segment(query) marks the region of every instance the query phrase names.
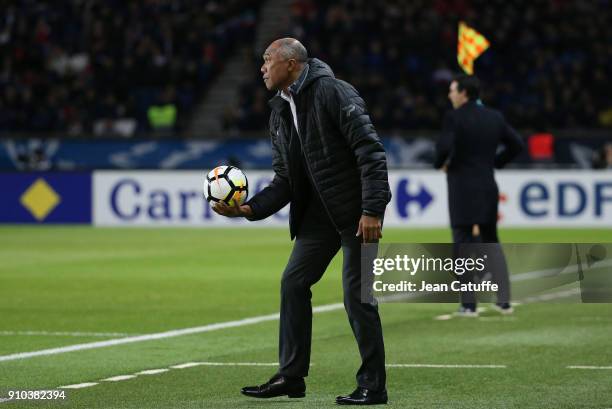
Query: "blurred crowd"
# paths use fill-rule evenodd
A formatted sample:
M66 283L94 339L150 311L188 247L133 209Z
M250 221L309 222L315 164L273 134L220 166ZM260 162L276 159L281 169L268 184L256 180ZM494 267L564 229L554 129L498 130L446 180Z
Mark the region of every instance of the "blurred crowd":
M600 149L593 152L592 161L592 167L596 169L612 169L612 143L605 143Z
M222 66L224 57L233 51L236 45L253 39L259 0L147 0L133 1L111 0L69 0L58 2L39 0L3 1L0 15L0 134L11 135L22 133L72 135L129 136L143 132L175 133Z
M457 25L461 19L485 35L492 45L475 63L475 72L484 82L483 103L502 110L515 127L540 131L563 129L612 127L612 99L609 92L612 72L612 0L512 0L395 0L379 1L357 0L295 0L288 12L289 26L281 34L300 38L312 55L329 63L338 77L355 85L365 99L377 127L388 132L439 128L442 114L449 108L447 97L449 80L460 71L456 61ZM194 108L223 66L224 58L237 50L237 46L254 43L259 0L68 0L56 3L39 0L5 0L0 13L0 135L33 134L123 136L179 133ZM263 85L259 71L261 55L247 56L244 67L253 73L253 79L241 85L240 99L227 108L221 122L228 133L266 130L269 111L267 100L271 97Z
M612 5L610 0L512 0L390 0L386 1L344 0L329 2L322 0L295 0L292 5L289 29L282 34L298 38L306 45L311 56L317 57L330 64L336 75L356 86L364 98L377 127L388 132L410 129L439 129L442 115L450 107L447 98L449 81L460 69L456 61L458 21L462 20L483 34L492 45L475 63L475 72L484 82L483 102L503 111L511 123L517 128L539 130L612 127L612 102L609 85L612 81ZM267 125L267 99L271 96L264 89L258 68L262 57L257 54L253 63L253 80L243 85L240 99L236 106L228 107L223 123L227 131L243 131L264 130Z

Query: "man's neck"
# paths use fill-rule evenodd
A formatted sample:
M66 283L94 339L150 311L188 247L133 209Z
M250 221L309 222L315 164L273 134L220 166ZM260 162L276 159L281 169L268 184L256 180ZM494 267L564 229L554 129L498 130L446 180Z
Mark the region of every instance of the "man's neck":
M289 87L295 83L301 75L303 71L305 68L306 64L302 64L302 65L299 70L294 73L288 81L288 84L284 87L282 88L282 92L286 94L289 94Z
M471 100L467 99L466 100L459 104L455 109L458 109L469 103L470 101Z

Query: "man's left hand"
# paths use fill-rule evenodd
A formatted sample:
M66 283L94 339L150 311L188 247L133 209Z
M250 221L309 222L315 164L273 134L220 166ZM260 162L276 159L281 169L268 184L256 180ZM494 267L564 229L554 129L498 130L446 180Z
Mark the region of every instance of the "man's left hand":
M375 216L362 215L359 222L358 230L356 236L362 236L364 243L370 243L375 242L382 237L382 223L380 218Z
M215 203L212 207L213 211L223 216L230 217L249 217L253 215L252 208L248 205L240 205L234 200L232 205L229 205L222 201Z

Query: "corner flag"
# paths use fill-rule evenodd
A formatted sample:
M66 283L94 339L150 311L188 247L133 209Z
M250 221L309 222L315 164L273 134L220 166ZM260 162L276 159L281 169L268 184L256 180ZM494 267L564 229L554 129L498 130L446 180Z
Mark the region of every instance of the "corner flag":
M464 23L460 21L458 35L458 40L457 59L459 64L467 74L472 75L473 73L473 61L477 58L488 48L490 44L484 36Z

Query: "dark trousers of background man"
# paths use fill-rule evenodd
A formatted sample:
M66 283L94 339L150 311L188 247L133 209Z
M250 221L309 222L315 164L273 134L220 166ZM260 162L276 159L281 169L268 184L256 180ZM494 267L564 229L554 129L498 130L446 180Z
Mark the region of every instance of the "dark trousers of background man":
M313 193L305 210L292 252L281 281L280 333L279 338L279 374L288 377L307 377L309 368L311 348L312 326L311 286L320 280L330 262L341 247L343 251L343 267L342 274L344 303L350 325L357 342L362 363L357 373L357 385L375 391L384 390L386 380L383 335L378 309L374 303L361 303L361 237L356 237L357 225L339 234L333 226L319 198Z
M497 243L497 245L489 245L485 246L487 256L485 272L490 272L494 283L498 284L497 303L510 303L510 287L508 271L506 260L498 238L496 223L478 225L480 234L475 237L473 233L474 225L464 226L453 226L452 231L454 244L454 251L455 257L470 257L470 245L464 248L460 247L462 243ZM471 306L476 304L476 296L474 292L462 292L461 297L461 301L464 306ZM459 277L459 281L463 283L475 282L475 278L473 273L466 272ZM476 256L481 258L482 254Z

